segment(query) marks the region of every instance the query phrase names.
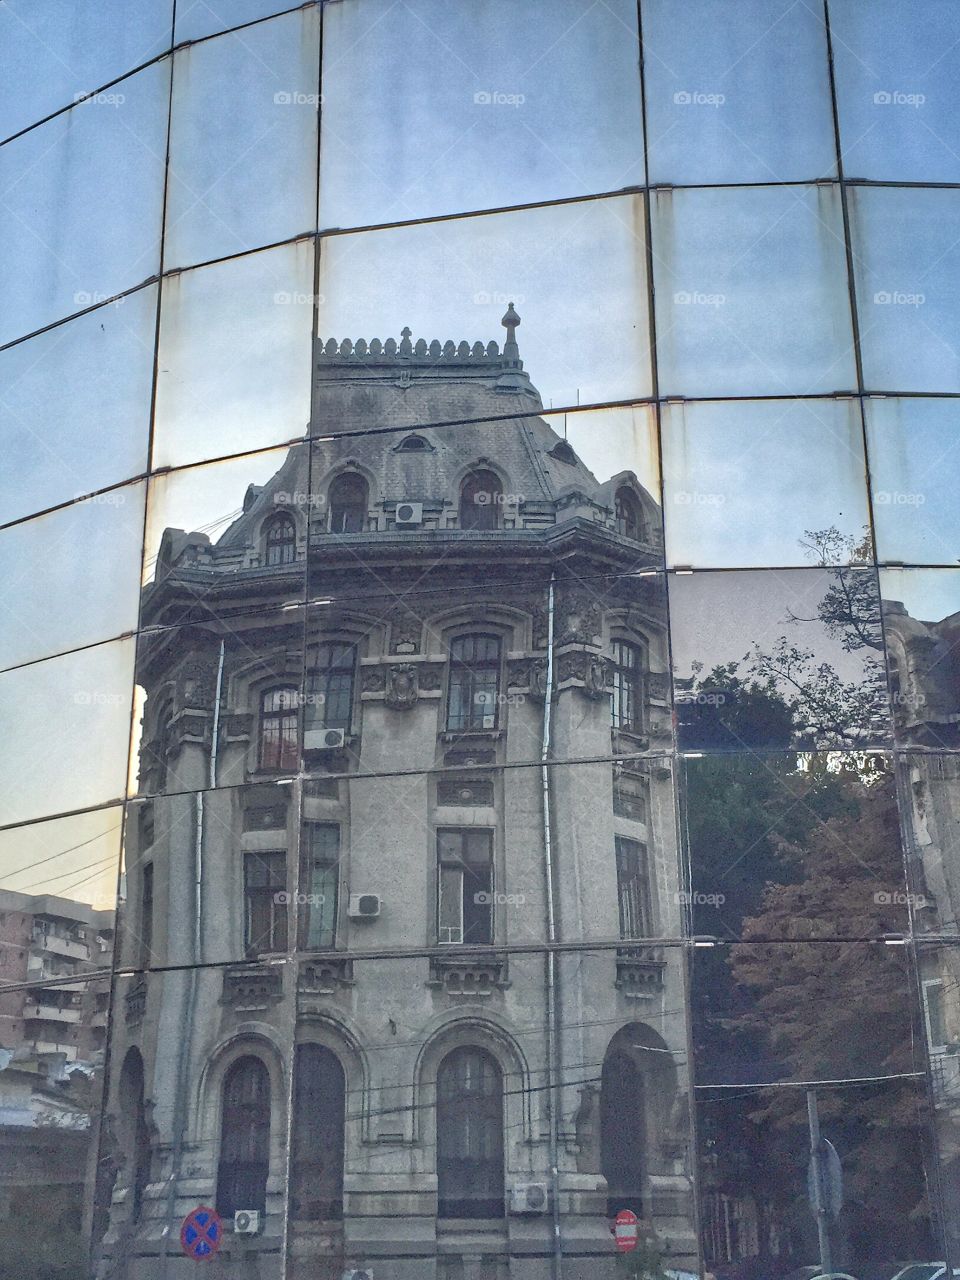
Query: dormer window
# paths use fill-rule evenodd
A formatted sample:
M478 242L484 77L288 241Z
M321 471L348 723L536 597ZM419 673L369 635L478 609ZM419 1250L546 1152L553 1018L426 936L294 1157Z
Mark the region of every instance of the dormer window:
M398 451L409 452L420 452L429 450L430 446L425 438L415 433L404 438L400 443L398 447Z
M640 503L636 495L629 488L623 487L617 490L615 497L615 513L618 532L623 536L635 541L643 541L645 532L643 513Z
M479 469L469 473L461 485L460 504L460 529L491 530L499 527L503 500L503 490L499 479L491 470Z
M264 561L267 566L275 567L293 563L296 556L296 529L292 518L287 515L280 515L271 520L267 526L264 541Z
M548 455L556 460L564 463L568 465L576 465L578 460L575 452L571 445L565 440L561 440L549 451Z
M330 531L336 534L355 533L364 531L366 525L368 506L368 487L364 478L356 473L349 472L339 475L330 485L328 497L330 512Z

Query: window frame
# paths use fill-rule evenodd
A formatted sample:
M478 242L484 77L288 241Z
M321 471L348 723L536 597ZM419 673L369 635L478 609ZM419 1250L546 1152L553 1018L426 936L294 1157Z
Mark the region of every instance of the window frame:
M339 535L366 532L370 498L370 487L366 477L357 471L348 470L339 473L331 479L327 491L327 499L329 511L328 527L330 534ZM348 485L356 485L356 495L351 501L345 502L337 496L337 490ZM351 513L356 527L336 527L338 522L343 526L343 519L337 518L347 516L348 522Z
M644 643L626 636L615 636L610 641L612 686L611 703L611 723L613 731L639 735L644 733L647 719L645 706L648 668L648 650ZM621 659L624 652L635 655L636 662L627 663ZM628 711L632 708L633 716L630 720L624 714L625 705Z
M495 732L500 728L501 691L503 678L504 638L496 632L465 631L451 637L448 648L448 666L444 721L445 732L453 734ZM458 648L472 642L475 652L477 641L492 642L497 656L480 659L474 658L468 661L458 655ZM492 714L476 714L476 707L487 705L485 701L477 702L478 693L491 697ZM454 717L455 689L460 695L460 712ZM490 672L493 678L478 681L478 673L482 676L482 672ZM461 695L465 688L469 695L466 700ZM493 686L478 689L477 683ZM461 709L466 703L466 713ZM484 725L484 719L492 722Z
M461 480L459 488L458 521L459 529L486 532L498 529L502 526L502 513L504 502L504 488L500 476L489 467L479 465L470 469ZM477 502L477 495L481 493L487 493L490 501L483 503ZM471 519L465 520L465 512L471 512Z
M283 850L246 850L243 856L243 935L245 956L250 960L266 954L275 954L287 951L289 938L289 922L286 902L277 902L278 895L287 896L287 851ZM269 924L255 940L253 933L256 912L265 906ZM264 867L266 874L263 884L251 884L250 869L257 861ZM274 878L273 873L278 868L282 868L282 879ZM263 938L268 938L270 946L261 945Z
M648 850L644 843L632 837L615 832L614 843L620 935L622 941L632 941L652 936L652 897L649 879ZM636 867L627 874L626 863L631 858L635 859Z
M301 905L299 923L302 942L301 949L309 951L323 951L335 949L337 941L340 905L340 874L342 839L341 823L324 820L305 819L302 824L301 839L303 870L303 881L307 887L304 901ZM318 914L320 935L329 933L329 941L316 941L310 936L315 920L314 914L316 905L312 900L317 890L317 872L318 863L313 838L315 833L321 830L335 833L333 857L323 864L333 885L322 891L325 899L328 893L332 895L332 908L328 914L326 899L320 906Z
M495 850L495 833L493 828L477 826L456 827L444 826L436 828L437 905L436 930L438 946L494 946L496 924L494 908L496 892ZM481 839L485 846L482 859L466 856L468 843L480 844ZM459 852L453 852L449 845L455 840L459 845ZM487 896L486 903L478 903L476 899L481 893ZM467 895L472 891L474 896L472 904L468 902ZM485 871L478 873L475 867L483 867Z
M357 676L360 658L359 641L346 637L331 637L317 640L311 648L311 657L306 676L304 729L343 729L345 734L352 734L355 717L357 690ZM336 717L336 722L332 722L328 710L331 703L331 683L346 681L346 715ZM337 662L334 656L336 650L341 650L349 655L350 661ZM325 650L330 651L331 661L320 667L320 655ZM342 688L336 690L337 700L341 700ZM318 693L322 694L322 702L316 702Z
M923 979L921 983L924 1019L929 1051L933 1053L942 1053L947 1047L949 1040L946 1023L946 1005L944 1001L946 984L943 978ZM941 1041L935 1041L933 1033L933 1019L931 1011L929 988L937 988L941 1006L939 1010L939 1016L945 1038Z
M299 766L299 733L300 699L299 690L295 684L281 683L264 688L260 693L257 732L257 767L260 772L283 773L297 770ZM268 728L272 730L276 721L276 763L271 763L267 758L267 738ZM267 698L281 697L292 695L292 704L266 708Z
M296 561L297 545L297 529L293 517L286 513L282 512L273 515L265 523L263 531L263 563L265 567L279 568ZM271 558L271 553L280 548L280 559ZM277 530L284 530L283 539L277 537ZM289 550L290 555L285 554Z
M621 536L636 542L646 542L646 521L642 503L634 490L627 485L621 484L614 492L614 512L617 531Z

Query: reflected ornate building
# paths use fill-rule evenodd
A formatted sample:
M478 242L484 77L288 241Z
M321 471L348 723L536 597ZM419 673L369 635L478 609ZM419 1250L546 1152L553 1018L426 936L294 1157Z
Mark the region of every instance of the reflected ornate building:
M900 601L884 601L884 618L892 700L899 738L908 750L901 754L899 767L900 799L915 927L919 938L918 960L941 1175L945 1233L952 1256L960 1256L960 1000L960 784L960 669L957 646L960 635L960 612L936 621L915 620Z
M198 1203L261 1214L258 1233L228 1233L224 1249L239 1275L332 1277L366 1266L380 1279L550 1276L557 1216L567 1277L614 1273L608 1214L630 1205L675 1266L692 1266L696 1251L688 1129L686 1037L681 952L648 941L681 933L666 638L659 506L629 471L600 483L550 425L519 357L512 304L503 345L333 341L316 347L313 442L293 447L272 481L241 494L242 512L218 538L169 528L143 602L139 681L145 693L138 801L128 824L121 963L143 971L119 981L107 1109L116 1179L99 1275L144 1280L192 1274L177 1241L180 1220ZM624 943L546 957L551 935L565 943Z

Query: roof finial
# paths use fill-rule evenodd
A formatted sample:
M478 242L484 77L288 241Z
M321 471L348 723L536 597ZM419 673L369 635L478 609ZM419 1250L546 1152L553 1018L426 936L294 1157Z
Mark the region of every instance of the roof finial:
M508 305L507 311L500 322L507 330L507 338L504 344L503 352L504 364L514 364L520 368L518 345L516 339L516 327L521 323L520 318L514 308L512 300Z
M413 331L406 325L401 331L401 343L399 348L400 354L411 354L413 349L410 340Z

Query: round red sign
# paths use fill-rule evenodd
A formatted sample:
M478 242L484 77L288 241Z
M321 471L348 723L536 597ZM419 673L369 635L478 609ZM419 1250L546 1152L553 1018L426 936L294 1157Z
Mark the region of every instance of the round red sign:
M638 1243L638 1221L637 1216L632 1210L624 1209L617 1213L614 1224L614 1235L617 1252L629 1252L636 1248Z

